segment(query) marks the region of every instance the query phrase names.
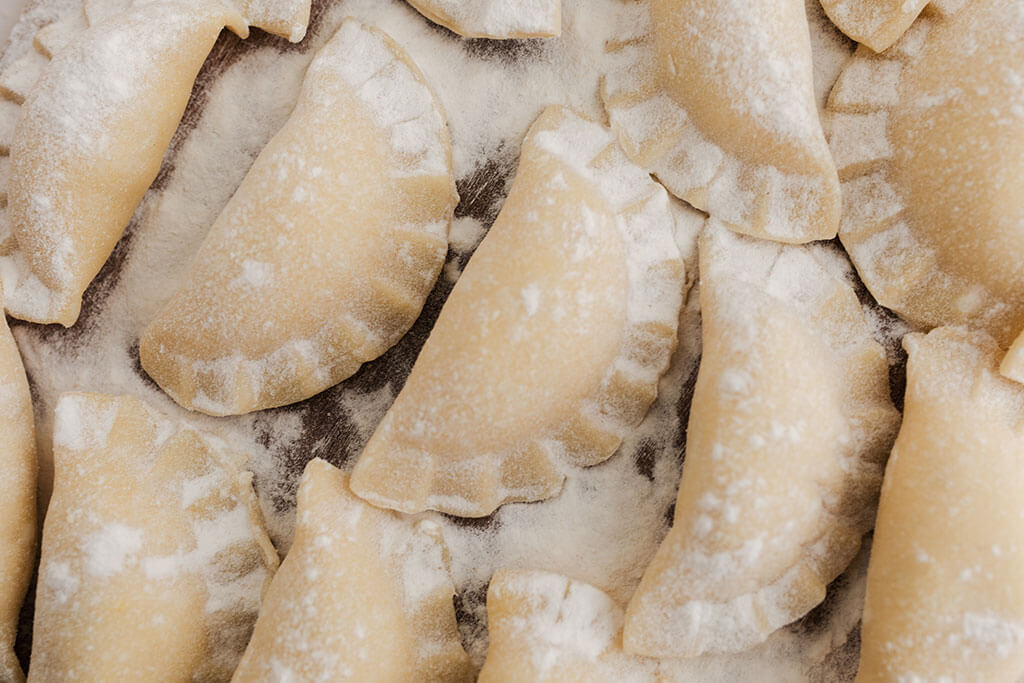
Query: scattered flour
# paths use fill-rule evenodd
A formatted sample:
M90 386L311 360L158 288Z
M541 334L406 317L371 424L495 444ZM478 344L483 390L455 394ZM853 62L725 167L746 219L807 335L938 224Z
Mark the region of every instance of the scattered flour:
M518 35L557 35L560 19L560 0L411 0L411 4L421 10L425 16L446 20L441 23L466 35L492 36L497 38Z
M127 563L132 560L142 547L143 533L141 529L134 528L121 523L110 523L83 540L82 544L86 554L86 568L89 573L97 577L108 577L123 571Z

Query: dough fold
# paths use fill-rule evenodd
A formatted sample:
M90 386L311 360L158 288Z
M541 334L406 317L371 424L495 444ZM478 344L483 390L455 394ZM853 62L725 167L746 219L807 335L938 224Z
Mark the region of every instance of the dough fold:
M370 506L349 492L348 476L322 460L314 459L306 467L299 490L295 541L269 589L251 641L232 681L237 683L273 680L330 681L456 682L473 680L473 667L461 645L452 598L454 593L440 525L428 519L415 519Z
M800 243L834 237L838 228L840 203L839 183L819 119L814 92L809 29L803 0L698 0L623 1L613 36L605 46L613 61L602 83L602 97L612 126L627 154L639 165L653 172L669 191L741 233L787 243Z
M239 414L301 401L343 380L396 343L415 322L445 260L449 224L458 201L452 169L450 142L443 112L418 69L400 47L383 32L348 18L310 63L295 111L262 152L216 221L194 258L184 286L171 297L141 336L140 355L144 370L182 406L213 415Z
M663 189L627 160L608 130L556 106L542 113L525 140L518 172L504 207L453 289L404 387L365 448L353 472L352 490L371 503L407 512L433 509L463 516L487 516L504 502L545 499L560 491L565 465L594 465L614 454L627 430L644 418L675 345L679 311L687 284L676 237L691 239L704 217L671 201Z
M986 333L962 327L939 327L926 335L910 334L903 341L909 354L907 387L903 422L885 473L868 572L858 681L876 683L917 680L980 681L1014 683L1024 674L1024 505L1020 492L1024 487L1024 426L1024 388L998 375L999 347Z
M711 220L699 242L703 353L690 413L684 466L672 527L643 576L626 612L624 643L626 651L656 657L691 657L707 653L741 651L763 641L774 631L804 615L825 598L826 586L844 570L860 548L862 535L871 528L882 470L900 419L889 398L888 367L883 349L874 339L856 295L848 281L849 270L842 256L826 245L787 246L740 237Z
M4 318L0 314L0 474L0 582L0 681L16 683L25 679L13 650L20 610L34 570L37 537L37 516L36 503L37 467L33 411L29 387L18 349ZM3 298L3 291L0 285L0 303Z
M190 97L193 82L223 27L245 38L251 22L297 41L303 37L309 14L309 0L258 1L240 8L224 0L167 0L133 3L95 0L41 33L33 48L0 76L0 150L10 157L1 161L7 205L0 213L0 276L6 291L5 308L11 316L35 322L73 325L80 314L82 295L106 261L156 175Z

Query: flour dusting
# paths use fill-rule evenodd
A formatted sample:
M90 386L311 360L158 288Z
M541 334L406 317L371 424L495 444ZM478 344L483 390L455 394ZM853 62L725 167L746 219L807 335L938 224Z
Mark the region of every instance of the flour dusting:
M269 529L278 549L287 549L293 532L296 484L307 461L316 455L348 470L401 387L451 287L503 204L526 131L546 105L563 104L596 121L605 121L598 88L600 73L607 68L606 41L613 31L620 0L565 0L560 38L506 41L464 40L430 23L405 2L394 0L316 1L308 37L299 46L258 34L247 43L223 34L199 77L196 91L154 186L149 190L109 263L87 291L80 322L68 331L18 322L12 324L33 385L42 451L42 482L47 494L53 477L50 450L54 407L62 391L85 390L137 395L161 411L219 436L233 450L247 453ZM445 269L415 326L397 345L346 382L300 404L241 417L211 418L182 410L145 376L138 364L137 339L168 296L180 286L193 255L260 150L288 118L309 61L347 15L381 28L407 51L442 104L452 139L453 160L460 197ZM543 503L505 505L490 517L469 522L427 512L422 517L439 527L450 550L462 641L479 667L488 648L484 598L491 573L500 568L544 569L589 583L624 605L667 529L681 471L689 404L699 353L699 314L694 291L681 319L679 346L645 421L628 433L618 453L600 466L572 471L561 495ZM812 617L784 629L762 647L737 659L694 660L705 680L735 680L736 671L772 673L798 680L849 680L856 666L843 647L858 618L863 563L834 585L832 596ZM819 21L811 22L819 98L849 45L831 37L834 30ZM29 48L34 29L74 3L38 0L19 23L1 65ZM55 563L44 577L58 595L72 595L77 582ZM179 560L157 557L144 566L147 576L166 576ZM181 495L198 501L213 483L195 479ZM251 263L242 276L255 286L273 275ZM543 292L523 291L523 306L542 305ZM428 588L415 582L410 576L410 591ZM237 532L223 529L225 540Z

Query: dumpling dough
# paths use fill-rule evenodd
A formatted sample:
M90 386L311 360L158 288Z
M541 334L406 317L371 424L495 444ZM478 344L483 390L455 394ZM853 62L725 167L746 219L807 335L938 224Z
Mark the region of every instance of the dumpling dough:
M688 657L710 652L737 652L762 641L776 629L799 618L825 598L826 585L843 571L860 547L862 535L871 528L882 469L900 419L889 398L888 367L883 349L874 341L840 255L824 246L784 246L738 236L710 221L699 242L703 353L689 420L686 455L673 526L646 571L627 609L623 644L628 652L659 657Z
M517 683L524 680L539 683L620 683L624 681L639 683L663 683L677 679L660 670L659 661L625 654L621 647L622 608L605 593L591 585L549 572L498 570L491 579L487 595L489 646L479 683Z
M1024 332L1014 340L1014 341L1004 357L1000 365L1000 371L1003 375L1020 383L1024 384Z
M71 325L78 319L82 294L108 257L157 172L189 98L194 79L223 26L244 37L250 22L298 41L304 35L310 0L252 1L252 8L238 8L224 0L166 0L136 3L121 11L103 15L59 50L39 77L23 78L14 90L7 88L8 103L0 111L0 137L7 128L10 157L6 215L0 218L0 276L7 292L6 309L12 316L37 322ZM11 97L24 99L20 114L13 115ZM18 122L10 131L11 115Z
M997 375L1000 348L986 333L944 326L926 335L912 334L903 339L909 356L904 420L885 474L869 566L858 682L975 681L1015 683L1024 673L1024 500L1024 468L1020 465L1024 446L1024 388Z
M177 401L188 408L215 415L239 414L303 400L352 375L362 363L378 357L405 333L418 316L444 262L449 224L457 201L448 134L441 108L408 56L385 33L348 18L310 64L296 110L259 156L199 250L183 289L175 294L141 336L142 367Z
M30 581L34 566L37 535L36 516L36 483L37 467L34 432L34 419L28 383L19 353L2 314L0 314L0 581L0 681L12 682L25 680L13 650L21 605ZM0 286L0 302L4 296Z
M941 15L938 6L930 4L908 32L889 50L879 56L861 47L844 70L830 97L832 147L842 181L844 208L840 236L865 284L880 303L921 327L963 323L986 330L1005 349L1024 325L1024 201L1024 76L1024 17L1019 0L974 0L954 16Z
M473 667L461 645L452 598L455 592L448 572L447 553L438 524L426 519L418 521L368 505L348 491L348 476L322 460L314 459L307 465L299 490L295 541L269 589L251 641L234 677L235 683L265 681L459 681L473 681Z
M929 0L820 0L827 15L842 32L852 39L869 47L876 52L882 52L887 49L902 36L929 2ZM942 12L951 13L960 9L969 0L931 0L933 7Z
M675 231L694 233L703 217L671 202L665 191L625 158L609 130L556 106L543 112L524 141L519 169L504 207L452 291L402 391L362 453L353 473L352 491L372 503L410 513L430 508L462 516L487 516L504 502L538 500L555 495L561 489L565 464L593 465L614 454L627 430L640 421L653 400L675 344L679 312L686 284Z
M136 398L94 394L64 394L56 407L54 434L55 485L44 524L29 680L138 681L228 681L249 639L260 604L261 594L277 567L277 555L266 534L251 485L252 474L241 469L247 457L229 449L217 438L166 418Z
M809 29L803 0L698 0L646 0L624 3L616 34L606 47L615 57L601 90L610 121L628 155L640 165L651 170L671 192L742 233L784 242L797 243L834 237L838 226L840 203L838 179L820 123L814 94Z
M433 22L441 25L462 36L474 38L508 39L513 38L549 37L561 35L561 0L409 0L409 4Z
M869 47L876 52L881 52L887 49L901 36L917 17L929 0L820 0L824 10L833 23L845 34L852 39Z

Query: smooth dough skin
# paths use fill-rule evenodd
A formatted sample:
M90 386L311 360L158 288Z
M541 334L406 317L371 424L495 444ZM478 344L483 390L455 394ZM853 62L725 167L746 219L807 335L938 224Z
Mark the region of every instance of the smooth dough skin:
M820 0L824 10L833 23L846 35L852 39L869 47L876 52L883 52L899 39L920 13L929 0Z
M54 434L55 483L43 530L42 552L36 598L29 681L228 681L249 639L264 589L277 567L277 555L266 534L251 484L252 474L241 469L246 457L228 450L220 440L164 417L137 399L96 394L64 394L56 407Z
M537 120L524 142L520 167L505 205L451 293L403 389L364 450L351 478L354 492L374 504L409 512L433 509L464 516L485 516L505 501L546 499L561 490L563 464L594 465L613 454L629 427L639 422L655 397L658 379L669 365L684 288L684 269L674 237L677 224L691 226L701 218L671 204L666 193L623 156L609 131L560 108L550 108Z
M400 339L417 318L443 264L447 248L447 231L457 201L448 133L441 108L410 58L385 34L349 18L312 61L293 115L263 150L198 251L183 288L172 297L141 336L141 365L180 405L214 415L239 414L301 401L351 376L364 362L374 359Z
M810 40L804 2L800 0L699 0L647 0L625 3L616 33L606 46L614 60L601 89L611 123L630 158L653 172L670 191L738 232L781 242L798 243L834 237L838 228L840 203L839 182L818 117L813 87Z
M452 598L454 591L448 571L446 551L438 525L426 520L416 521L368 505L348 491L348 476L318 458L308 463L298 493L297 525L294 543L269 589L251 641L233 679L234 683L272 681L447 682L472 681L472 665L461 645Z
M409 4L430 20L464 37L499 39L516 39L559 36L561 32L561 0L409 0Z
M20 610L33 570L37 537L36 514L36 484L37 468L34 433L34 419L28 383L19 353L2 314L0 314L0 474L0 592L0 682L21 682L24 678L13 649ZM4 296L0 286L0 302Z
M244 37L248 32L248 20L230 4L216 0L171 0L137 4L98 20L75 37L58 53L25 99L10 148L10 177L7 190L9 235L0 240L0 273L7 291L6 310L15 317L45 323L75 324L80 311L82 294L107 259L157 172L189 99L194 80L223 26ZM300 39L305 26L288 26L286 35Z
M600 590L588 584L549 572L500 570L492 576L487 595L489 642L487 657L478 679L480 683L615 683L626 681L638 683L664 683L678 679L661 670L659 661L625 654L621 648L622 608Z
M1022 416L1024 412L1024 388L997 375L1000 348L986 333L962 328L940 327L927 335L909 334L903 342L909 354L904 420L886 470L868 572L858 681L865 683L908 681L975 681L1015 683L1024 675L1024 508L1024 484Z
M888 396L888 367L883 350L873 339L853 289L846 283L840 258L826 249L775 245L735 235L711 221L700 240L701 299L703 352L689 420L685 462L672 528L645 573L626 613L624 644L627 652L655 657L689 657L711 652L736 652L760 642L778 628L804 615L824 599L827 584L842 572L859 549L862 535L870 529L884 462L900 419Z
M1024 326L1024 201L1024 83L1018 68L1024 61L1024 13L1018 0L974 0L950 16L931 4L899 42L881 56L861 48L846 67L830 96L831 142L842 180L845 207L839 236L871 293L881 303L922 328L963 324L985 330L1005 349Z

